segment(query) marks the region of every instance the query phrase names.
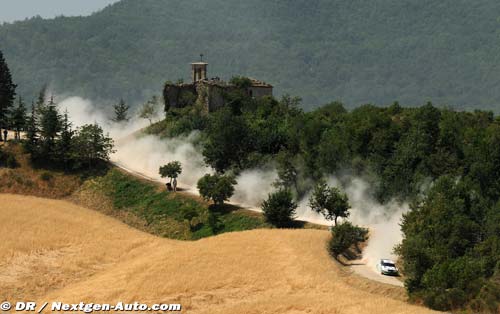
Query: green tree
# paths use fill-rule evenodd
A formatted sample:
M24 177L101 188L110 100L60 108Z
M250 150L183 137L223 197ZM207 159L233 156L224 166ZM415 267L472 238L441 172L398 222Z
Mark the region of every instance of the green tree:
M33 154L36 150L39 137L38 136L39 132L39 128L36 110L35 104L33 102L31 108L31 113L28 118L26 125L26 142L25 147L28 152Z
M17 106L14 110L13 109L11 121L12 119L12 126L15 132L15 137L17 140L21 140L20 132L24 130L26 126L27 122L27 111L24 103L21 97L19 97Z
M462 180L449 176L444 176L437 180L422 201L412 203L412 210L404 215L401 225L403 240L396 252L402 257L407 289L411 296L422 298L425 304L435 309L448 311L474 304L485 307L483 313L497 313L498 305L488 305L489 295L500 295L500 285L494 275L499 269L500 251L500 235L499 231L500 219L498 208L488 204L475 190L473 186Z
M152 125L152 120L157 114L157 110L159 103L157 96L153 96L150 100L143 104L141 108L139 113L139 117L143 119L147 119Z
M164 178L166 177L170 178L170 182L171 184L173 179L178 177L182 172L182 166L180 162L178 161L172 161L165 165L160 167L159 169L159 173L163 179Z
M110 154L114 152L113 149L114 144L112 139L105 135L101 127L96 124L88 124L79 128L75 137L76 157L83 163L87 165L89 169L99 161L108 161Z
M124 100L122 98L117 105L116 103L113 107L114 109L114 116L111 120L118 123L130 121L129 120L128 113L128 111L130 107L126 105Z
M278 180L277 185L288 189L295 188L295 191L298 191L297 181L298 179L298 170L293 161L293 156L283 151L277 156L277 166Z
M234 193L234 185L236 184L236 180L233 176L227 175L213 174L215 175L206 174L197 182L197 187L201 196L206 200L212 200L215 205L223 205Z
M337 219L340 217L346 218L349 217L349 211L350 207L346 193L341 193L339 189L335 187L329 187L325 181L320 181L316 186L309 200L309 205L313 211L320 213L324 216L326 220L334 221L337 226Z
M347 163L351 154L350 147L349 135L346 128L334 127L322 133L320 144L319 142L318 154L317 158L320 165L327 173L334 173Z
M56 138L61 129L61 117L54 102L53 97L51 97L50 102L45 106L41 112L40 121L40 131L41 139L39 143L39 147L38 154L35 154L34 159L45 162L48 161L53 161L57 154L56 148L55 146Z
M328 249L331 255L336 258L341 254L343 254L350 248L357 245L358 243L366 241L368 233L368 229L358 227L351 224L351 223L347 221L333 227L332 228L332 237L328 244Z
M210 116L210 122L209 127L206 133L207 140L203 149L203 155L206 163L219 172L223 172L234 166L241 169L243 168L249 152L252 150L252 145L248 127L244 118L240 116L234 116L229 108L222 108Z
M58 158L63 164L65 169L67 170L70 162L74 156L74 147L73 143L75 131L72 128L72 124L69 120L67 109L63 116L60 136L57 143L57 148Z
M240 89L246 89L252 86L252 82L250 78L239 76L235 76L230 79L230 83Z
M0 51L0 133L2 133L2 128L8 128L9 126L8 119L10 110L13 105L16 93L16 85L12 81L10 70L3 55L2 51ZM2 140L2 134L0 134L0 141Z
M293 196L290 190L282 189L278 191L270 194L269 193L268 199L263 202L261 207L265 217L267 221L278 228L289 227L293 220L296 213L297 204L293 200Z
M41 116L40 125L40 132L42 137L45 141L49 141L53 143L58 133L61 129L61 116L58 111L55 103L53 97L52 97L49 103L46 108L43 112Z

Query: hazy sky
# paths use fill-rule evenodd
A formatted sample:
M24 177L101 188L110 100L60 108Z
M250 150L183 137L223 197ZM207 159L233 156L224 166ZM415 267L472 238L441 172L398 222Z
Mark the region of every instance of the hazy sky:
M0 22L11 22L15 20L22 20L25 18L39 15L48 18L60 15L72 16L77 15L87 15L119 0L0 0Z

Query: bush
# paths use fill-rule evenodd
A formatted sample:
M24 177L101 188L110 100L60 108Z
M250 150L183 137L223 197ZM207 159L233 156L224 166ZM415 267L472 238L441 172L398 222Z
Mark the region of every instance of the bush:
M214 174L214 175L207 174L198 181L197 186L201 196L206 200L212 200L215 205L223 205L224 201L226 201L233 195L234 191L234 186L237 182L233 176Z
M341 254L343 254L351 247L367 240L368 229L352 225L350 222L345 222L332 227L332 237L328 244L328 249L331 255L336 258Z
M19 167L19 164L14 156L15 155L9 154L7 158L5 163L7 168L9 168L13 169Z
M4 167L13 169L19 167L19 163L17 161L15 157L12 153L0 150L0 167Z
M297 204L293 200L292 194L289 190L283 189L275 193L269 194L268 199L262 203L262 210L267 221L276 227L281 228L290 226L293 220L296 213Z
M45 181L47 182L52 180L53 179L53 175L51 173L47 172L43 172L40 176L41 180Z

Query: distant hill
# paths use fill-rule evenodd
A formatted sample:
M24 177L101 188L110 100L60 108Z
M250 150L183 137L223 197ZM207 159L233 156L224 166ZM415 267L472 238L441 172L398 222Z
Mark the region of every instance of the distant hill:
M51 83L57 91L101 99L115 99L123 97L131 101L140 101L154 93L158 94L165 80L189 79L189 63L203 53L210 64L209 75L227 78L237 74L251 76L275 84L277 94L286 93L303 96L306 108L339 99L351 106L366 103L386 104L396 100L407 105L417 105L431 99L436 104L472 109L482 108L500 110L500 2L493 0L474 1L456 0L280 0L273 1L248 0L124 0L88 17L62 17L50 20L37 18L0 26L0 49L4 51L23 96L30 97L46 82Z

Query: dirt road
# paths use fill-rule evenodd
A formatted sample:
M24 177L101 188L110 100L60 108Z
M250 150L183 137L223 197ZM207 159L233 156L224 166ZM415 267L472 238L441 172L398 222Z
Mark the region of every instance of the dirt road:
M401 287L405 287L403 283L398 277L381 275L381 274L377 272L372 268L369 265L360 263L355 265L350 266L353 271L357 274L368 279L376 281L383 283Z
M360 263L350 266L355 273L365 278L379 282L396 286L400 287L404 287L404 283L395 277L385 276L377 272L368 265ZM144 179L156 182L160 182L159 181L142 173L133 170L122 164L117 162L112 162L117 166L122 169L132 174ZM244 209L261 212L260 210L255 208L246 208ZM193 190L188 189L188 191L197 195ZM308 221L314 223L319 223L316 221ZM237 203L233 205L238 205Z

